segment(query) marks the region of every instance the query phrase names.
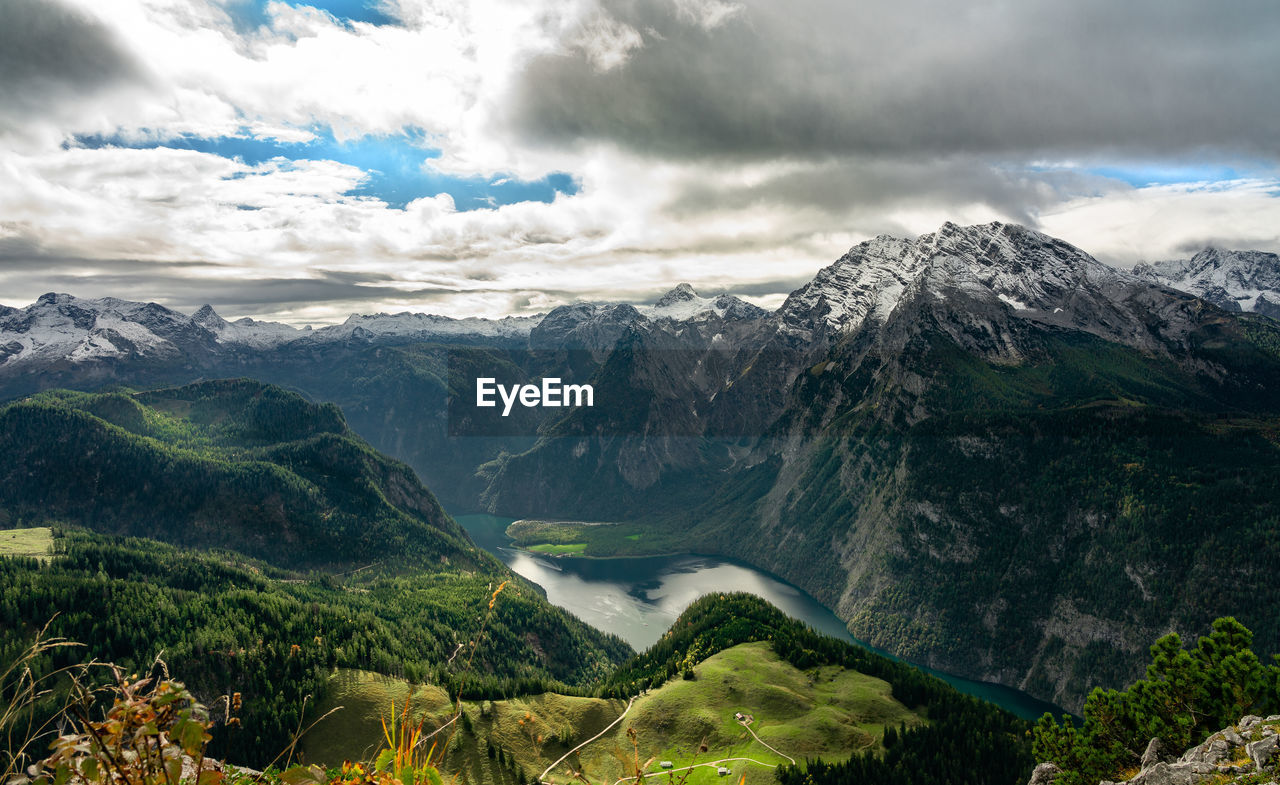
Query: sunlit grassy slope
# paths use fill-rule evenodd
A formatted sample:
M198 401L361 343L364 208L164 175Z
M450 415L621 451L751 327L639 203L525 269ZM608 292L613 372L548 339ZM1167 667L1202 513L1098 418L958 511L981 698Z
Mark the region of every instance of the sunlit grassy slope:
M843 760L855 751L877 746L886 725L917 724L923 720L891 697L888 683L847 669L828 666L801 671L778 658L767 641L737 645L694 666L695 680L674 679L638 698L622 722L566 762L581 770L591 782L611 785L624 773L617 754L634 761L636 753L626 734L629 727L636 730L640 763L657 772L659 761L671 761L677 767L738 757L751 758L763 764L786 763L734 720L735 711L754 715L752 727L764 742L798 761L821 755L825 760ZM626 707L626 701L573 697L549 693L514 700L463 704L473 731L459 731L449 763L462 782L511 785L520 767L531 780L567 751L607 727ZM381 737L379 717L388 714L392 699L403 703L411 688L404 682L350 670L335 675L327 708L340 704L346 708L313 730L303 743L309 760L331 763L358 756ZM436 729L449 715L449 698L440 689L428 686L415 688L412 703L426 715L426 729ZM756 785L774 782L771 767L728 761L734 783L742 773ZM698 768L688 780L693 785L720 781L713 768ZM505 766L487 754L487 741L515 763ZM568 768L562 764L548 779L568 783ZM705 741L708 751L699 755L698 746Z
M22 556L39 558L43 560L47 559L49 549L53 541L52 532L49 527L34 527L15 529L0 529L0 556Z
M539 553L555 555L574 554L581 554L585 551L586 543L551 544L544 543L530 546L528 550Z

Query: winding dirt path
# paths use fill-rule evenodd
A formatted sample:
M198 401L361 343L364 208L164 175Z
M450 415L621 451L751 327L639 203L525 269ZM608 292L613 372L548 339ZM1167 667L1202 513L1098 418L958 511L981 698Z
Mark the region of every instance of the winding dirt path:
M632 697L623 712L615 720L594 736L578 745L564 754L561 758L556 761L549 766L537 778L538 782L545 782L545 778L549 772L577 751L604 735L621 721L626 715L634 703L636 697Z

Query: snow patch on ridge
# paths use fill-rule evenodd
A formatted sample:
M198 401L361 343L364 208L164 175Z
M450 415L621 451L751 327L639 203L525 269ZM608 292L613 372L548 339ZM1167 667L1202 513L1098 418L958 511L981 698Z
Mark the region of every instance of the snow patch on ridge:
M1030 310L1031 306L1004 293L996 293L999 299L1017 310Z

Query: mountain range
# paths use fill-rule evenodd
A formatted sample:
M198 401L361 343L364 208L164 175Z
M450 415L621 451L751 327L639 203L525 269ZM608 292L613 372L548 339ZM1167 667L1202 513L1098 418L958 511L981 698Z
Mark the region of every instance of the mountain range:
M191 317L155 305L46 295L30 307L0 312L0 397L17 397L50 387L151 386L230 376L250 376L338 404L353 429L376 447L404 460L454 509L617 523L581 530L588 555L694 550L738 557L789 579L838 612L858 638L935 667L1016 687L1074 709L1094 684L1124 684L1140 672L1147 642L1172 628L1193 635L1217 615L1235 614L1256 631L1262 650L1280 650L1280 625L1266 609L1279 598L1268 577L1280 557L1274 489L1280 481L1280 324L1266 315L1277 294L1275 256L1209 250L1188 261L1117 270L1060 240L1012 224L948 225L914 239L879 236L855 246L769 313L730 295L703 297L681 284L653 305L578 302L539 316L489 320L410 314L366 316L314 331L219 317L207 306ZM498 368L520 380L552 375L595 384L597 406L575 410L532 410L508 433L466 438L451 432L449 402L467 394L451 367Z
M412 313L353 315L340 324L314 329L242 318L230 322L218 315L211 305L205 305L189 316L154 303L139 303L112 298L84 299L67 294L49 293L21 310L0 305L0 365L10 372L45 365L80 364L130 359L163 360L184 357L188 359L289 346L308 346L352 342L395 344L427 341L500 345L554 345L575 327L586 321L628 323L656 321L694 322L707 319L746 320L762 318L767 312L730 294L704 299L687 284L680 284L652 305L581 303L555 309L552 313L492 320L473 317L458 319L431 314Z
M128 359L197 359L207 355L350 342L397 344L427 341L512 346L556 347L568 342L571 331L578 343L592 344L587 332L613 325L763 320L771 314L731 294L702 298L687 284L679 284L653 304L581 303L559 307L546 314L491 319L412 313L353 315L340 324L313 329L245 317L228 322L207 304L189 316L161 305L109 298L89 299L49 292L24 309L0 305L0 367L7 376L24 369ZM1016 311L1034 311L1047 305L1054 292L1077 285L1077 271L1098 282L1137 279L1192 294L1229 311L1280 315L1280 257L1272 253L1207 248L1189 259L1137 264L1128 275L1082 254L1065 254L1060 265L999 265L1001 249L986 246L996 239L989 224L986 238L968 248L948 244L981 228L963 230L950 222L939 231L912 241L885 236L863 243L794 293L773 317L783 323L785 331L811 338L815 325L803 322L817 308L825 329L839 332L856 329L869 315L883 318L923 274L936 290L948 277L962 288L982 287ZM995 253L982 269L966 269L965 261ZM940 253L955 253L951 267L928 262ZM600 344L617 337L605 331ZM1005 247L1004 256L1023 249ZM1070 247L1058 241L1054 251Z
M1141 264L1134 268L1134 274L1171 287L1194 294L1226 310L1259 313L1280 319L1280 258L1276 254L1254 251L1234 251L1208 247L1188 260L1176 260Z

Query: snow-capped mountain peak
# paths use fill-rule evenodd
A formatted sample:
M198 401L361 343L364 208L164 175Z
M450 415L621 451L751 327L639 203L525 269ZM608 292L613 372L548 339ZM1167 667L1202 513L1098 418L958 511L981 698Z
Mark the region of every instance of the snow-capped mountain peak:
M689 284L680 284L653 306L580 303L555 309L553 313L488 319L475 317L457 318L428 313L354 314L341 323L314 330L244 317L229 322L206 303L189 316L154 303L132 302L113 298L81 299L69 294L48 293L26 308L0 310L0 365L12 369L29 362L70 363L150 356L177 356L194 352L206 355L245 350L263 352L299 342L311 344L342 342L399 343L440 340L465 343L499 342L519 346L573 333L589 346L609 346L635 324L662 320L703 322L713 317L727 320L758 319L767 315L766 311L728 294L710 298L699 296ZM537 341L532 336L545 319L548 323Z
M1071 308L1071 299L1077 292L1123 281L1127 276L1099 262L1075 246L1021 226L1001 223L962 227L948 221L937 231L910 240L881 235L857 245L788 298L779 311L782 332L800 336L854 331L870 320L884 322L905 298L924 295L938 302L961 295L1003 305L1027 316L1053 317Z
M680 283L660 298L654 306L659 309L668 308L686 302L697 300L701 300L690 284L686 283Z
M226 328L230 324L214 311L211 305L205 304L193 314L191 318L193 323L217 333Z
M525 338L542 317L509 317L498 320L473 318L457 319L429 314L355 315L342 324L316 330L295 328L281 323L260 321L245 317L229 322L206 304L190 316L154 303L133 302L114 298L84 299L61 293L48 293L26 308L0 310L0 365L10 367L31 362L54 363L96 361L133 357L165 357L241 349L268 350L301 340L321 342L352 340L429 340L439 338Z
M26 308L10 310L0 316L0 362L9 363L19 358L78 361L126 355L149 356L168 353L172 346L172 340L191 329L190 319L184 315L154 303L140 303L108 298L88 300L61 293L46 293Z
M761 318L768 314L764 310L733 295L725 294L714 297L701 297L689 283L680 283L661 297L653 306L641 306L636 310L651 319L669 319L680 321L709 316L713 314L723 319L750 319Z
M474 336L504 338L525 338L543 318L542 314L521 317L509 316L495 320L473 317L455 318L433 314L402 312L394 314L353 314L340 324L321 328L315 331L312 339L317 341L338 340L371 340L379 338L401 340L424 340L441 337Z
M191 316L191 323L213 334L217 341L222 344L238 345L260 349L270 348L294 340L302 335L308 334L309 330L301 330L282 323L257 321L246 316L230 322L218 315L210 305L205 304Z
M802 342L852 333L866 324L885 324L895 315L929 311L936 324L948 323L961 333L1010 336L1018 320L1029 320L1149 348L1151 322L1139 312L1143 307L1180 308L1159 284L1184 289L1231 310L1252 310L1280 317L1280 261L1275 254L1207 249L1189 260L1142 265L1131 274L1108 267L1072 245L1021 226L999 223L964 227L948 222L936 231L910 239L881 235L856 245L791 295L774 315L733 295L702 296L688 283L680 283L652 304L578 303L558 307L545 315L482 319L411 313L351 315L344 323L313 330L247 318L228 321L207 304L189 316L154 303L132 302L113 298L87 299L51 292L24 308L0 308L0 367L17 374L29 361L59 364L127 358L204 357L324 343L402 343L430 341L527 347L578 347L607 352L628 334L667 334L679 341L765 334ZM1177 317L1161 312L1160 324L1179 324Z
M1280 319L1280 258L1277 254L1257 251L1234 251L1210 247L1199 252L1189 259L1138 264L1132 272L1141 278L1193 294L1226 310L1259 313Z

